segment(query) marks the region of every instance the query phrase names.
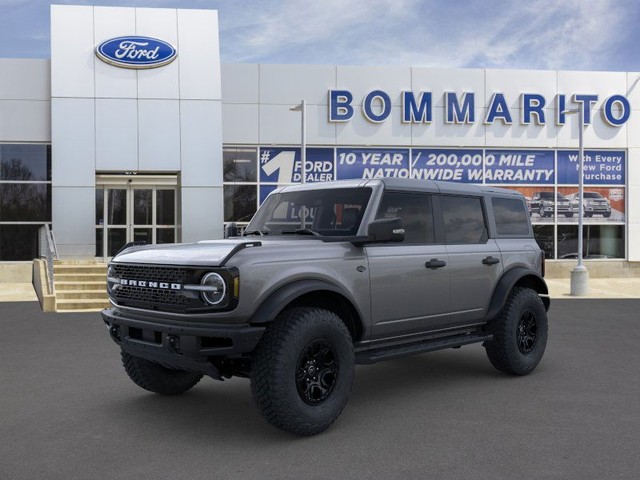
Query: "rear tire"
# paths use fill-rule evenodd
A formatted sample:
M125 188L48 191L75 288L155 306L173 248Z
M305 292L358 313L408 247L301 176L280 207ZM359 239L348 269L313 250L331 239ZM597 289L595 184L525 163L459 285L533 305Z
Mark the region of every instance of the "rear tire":
M536 292L529 288L515 287L510 294L506 304L500 314L490 324L494 338L485 344L486 353L493 366L500 371L515 375L526 375L533 371L540 361L546 348L548 329L546 310L542 301Z
M200 374L178 370L169 369L158 364L142 358L134 356L122 351L121 353L123 365L130 379L137 385L142 388L151 392L166 395L178 395L183 393L190 389L198 383L203 376Z
M345 325L336 314L320 308L297 307L283 311L267 328L257 348L252 362L251 375L251 389L258 408L267 421L276 427L295 434L306 436L320 433L333 424L345 407L352 387L354 372L354 350L351 336Z

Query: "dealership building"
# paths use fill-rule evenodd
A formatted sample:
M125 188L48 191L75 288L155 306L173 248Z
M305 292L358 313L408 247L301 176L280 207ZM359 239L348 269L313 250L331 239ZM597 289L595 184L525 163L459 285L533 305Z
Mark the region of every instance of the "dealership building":
M220 64L217 11L55 5L51 7L51 59L0 59L0 277L14 274L22 261L29 276L29 261L41 254L41 226L50 225L60 259L106 260L130 240L152 243L185 242L221 238L226 222L246 223L266 196L279 185L305 182L388 177L448 180L518 189L527 197L537 240L550 260L569 260L577 255L578 136L581 110L584 123L585 169L585 257L614 276L624 276L640 270L640 218L640 73L427 68L386 66ZM303 169L301 150L304 141L306 162Z

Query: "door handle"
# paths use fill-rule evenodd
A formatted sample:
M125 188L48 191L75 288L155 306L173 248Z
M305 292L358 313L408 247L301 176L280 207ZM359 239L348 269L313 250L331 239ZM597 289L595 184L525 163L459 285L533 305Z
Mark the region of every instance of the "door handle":
M497 258L495 258L491 256L488 256L482 260L482 263L486 265L493 265L498 263L501 261Z
M426 262L425 265L426 268L434 269L441 268L446 266L446 261L441 261L437 259L434 258Z

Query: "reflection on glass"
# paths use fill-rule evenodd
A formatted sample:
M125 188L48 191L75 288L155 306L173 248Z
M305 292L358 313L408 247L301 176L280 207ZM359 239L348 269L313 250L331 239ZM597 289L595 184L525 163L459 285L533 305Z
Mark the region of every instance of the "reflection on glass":
M224 185L224 221L229 221L248 222L256 211L256 201L257 189L255 185Z
M0 225L0 261L29 261L38 256L38 231L41 225Z
M253 148L240 148L228 147L223 150L223 167L224 181L237 182L255 182L257 179L256 165L257 149Z
M583 225L583 258L590 259L624 258L625 247L624 242L624 225ZM558 225L558 259L573 259L578 257L578 227L571 225Z
M50 146L46 145L12 144L0 145L0 180L27 181L51 181L51 151Z
M108 189L107 197L107 220L109 225L126 225L126 189Z
M103 257L104 253L104 245L103 236L104 228L96 228L96 251L95 256L98 257Z
M133 241L138 242L144 242L147 244L153 244L152 232L152 228L135 228L133 232Z
M486 230L481 201L479 198L452 196L442 196L440 200L441 204L444 225L446 242L453 244L460 244L481 243L486 234Z
M150 189L134 189L133 194L134 224L139 225L152 225L152 195L153 191Z
M157 190L156 195L156 225L175 225L175 190Z
M47 184L15 184L8 183L4 184L0 184L0 221L16 221L20 222L37 221L51 221L51 185Z
M96 221L95 225L104 225L104 188L96 188L95 199L96 197L96 210L95 215Z
M550 225L533 225L534 236L536 241L541 249L545 252L545 259L554 259L554 226Z
M108 252L108 256L112 257L127 243L126 236L126 228L109 228L107 232Z
M156 228L156 244L167 243L175 243L175 228Z

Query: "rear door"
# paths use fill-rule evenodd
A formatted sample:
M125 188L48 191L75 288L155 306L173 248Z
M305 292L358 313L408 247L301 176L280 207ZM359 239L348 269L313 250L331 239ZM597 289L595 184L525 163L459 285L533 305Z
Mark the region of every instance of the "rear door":
M370 244L365 247L369 262L371 285L372 340L388 337L409 336L416 333L440 327L450 322L448 313L450 308L448 256L444 244L436 242L432 201L432 195L423 193L385 192L376 218L386 218L401 217L405 230L405 238L402 243Z
M450 326L468 325L483 321L495 286L503 271L503 267L501 254L495 239L488 239L488 226L483 196L451 195L440 195L435 198L436 207L442 213L436 217L441 218L450 272L450 297L451 307Z

